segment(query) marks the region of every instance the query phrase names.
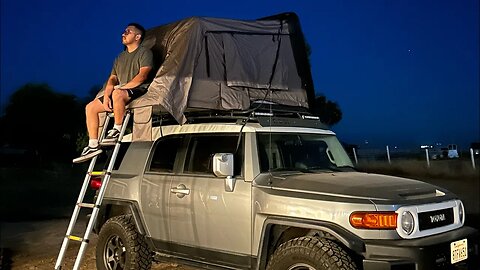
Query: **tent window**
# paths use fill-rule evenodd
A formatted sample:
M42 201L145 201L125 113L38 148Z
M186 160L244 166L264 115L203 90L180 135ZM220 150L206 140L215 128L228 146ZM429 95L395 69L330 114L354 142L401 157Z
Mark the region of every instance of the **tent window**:
M221 38L223 38L227 85L231 87L244 87L265 89L269 87L270 79L271 81L271 89L284 90L295 88L300 88L300 79L297 73L289 36L287 35L264 35L233 33L224 33ZM280 50L278 54L277 59L277 50ZM274 72L274 64L276 66ZM274 74L272 78L272 71Z

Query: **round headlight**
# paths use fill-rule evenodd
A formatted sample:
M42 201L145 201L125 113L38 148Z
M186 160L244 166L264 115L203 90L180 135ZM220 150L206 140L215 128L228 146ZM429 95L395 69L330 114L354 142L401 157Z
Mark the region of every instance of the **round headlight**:
M464 221L464 209L463 204L460 200L458 207L459 207L459 217L460 223L463 223Z
M413 232L414 228L414 220L413 215L408 211L406 211L402 213L401 220L401 225L404 232L408 235L409 235Z

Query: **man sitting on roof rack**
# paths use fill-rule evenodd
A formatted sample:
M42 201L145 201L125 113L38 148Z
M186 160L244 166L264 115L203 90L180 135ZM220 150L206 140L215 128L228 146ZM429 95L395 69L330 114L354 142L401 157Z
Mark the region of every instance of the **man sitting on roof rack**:
M98 114L104 112L114 112L114 127L107 134L100 145L111 145L115 144L120 132L125 112L125 106L130 102L146 93L149 85L149 74L153 66L153 56L151 50L141 46L143 40L145 35L145 29L140 25L136 23L130 23L122 34L122 42L125 46L125 50L119 54L115 60L111 73L104 87L104 95L91 101L86 107L86 122L89 138L89 143L83 150L80 157L73 160L74 163L82 162L94 157L102 152L99 146L98 137L99 118Z

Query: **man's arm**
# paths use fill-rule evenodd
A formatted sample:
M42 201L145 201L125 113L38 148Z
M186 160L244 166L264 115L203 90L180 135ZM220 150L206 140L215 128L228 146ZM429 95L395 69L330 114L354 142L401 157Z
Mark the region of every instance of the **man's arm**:
M104 96L109 97L110 97L114 89L114 86L118 84L118 81L117 76L112 74L108 79L106 85L105 89Z
M141 67L138 74L130 81L124 85L119 88L120 89L131 89L136 87L140 85L146 80L147 80L149 72L152 70L152 67L148 66L144 66L146 67Z
M106 112L107 111L112 111L112 106L110 97L114 89L114 86L119 83L118 82L117 76L112 74L108 79L105 88L103 100L103 106Z

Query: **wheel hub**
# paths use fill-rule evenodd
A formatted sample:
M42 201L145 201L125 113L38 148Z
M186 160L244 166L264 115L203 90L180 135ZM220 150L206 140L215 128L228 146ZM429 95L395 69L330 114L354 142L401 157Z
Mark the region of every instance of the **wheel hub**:
M126 249L124 244L122 240L119 236L112 236L107 242L104 250L104 254L106 266L107 269L112 270L119 270L124 269L125 263L125 259Z

